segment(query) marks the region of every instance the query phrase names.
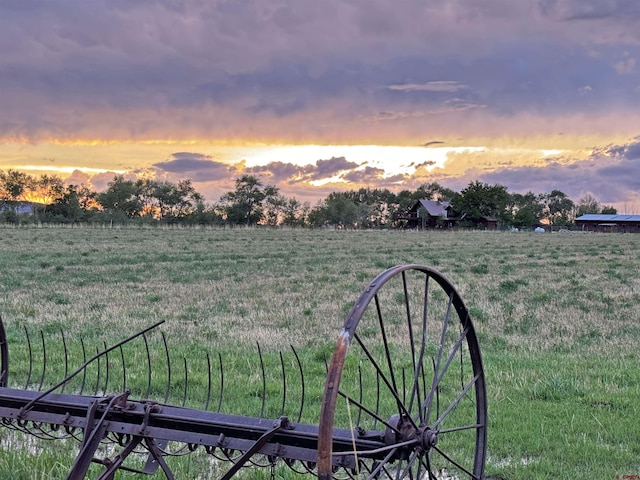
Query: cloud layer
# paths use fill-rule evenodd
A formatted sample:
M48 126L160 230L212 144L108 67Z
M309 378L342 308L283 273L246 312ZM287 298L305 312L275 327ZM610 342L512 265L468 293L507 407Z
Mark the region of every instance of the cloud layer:
M626 128L640 105L640 8L635 0L488 0L403 0L396 2L373 0L305 2L282 0L189 0L141 1L73 0L58 2L10 0L0 3L0 99L0 138L36 141L48 138L166 139L171 138L246 138L295 141L412 141L427 134L516 134L558 128L557 121L546 127L545 118L564 119L564 129L585 132L594 127L592 117L607 117L610 130Z

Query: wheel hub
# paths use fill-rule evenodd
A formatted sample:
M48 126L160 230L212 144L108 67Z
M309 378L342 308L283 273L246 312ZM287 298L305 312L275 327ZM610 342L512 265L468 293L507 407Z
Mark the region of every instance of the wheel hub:
M429 426L424 425L416 428L413 423L405 416L395 414L389 419L385 434L385 444L390 445L408 442L415 440L415 443L421 447L424 451L428 451L436 445L438 440L436 431L432 430ZM410 445L406 448L413 448Z
M424 426L419 428L418 433L421 442L421 446L425 451L429 450L437 444L437 433L426 426Z

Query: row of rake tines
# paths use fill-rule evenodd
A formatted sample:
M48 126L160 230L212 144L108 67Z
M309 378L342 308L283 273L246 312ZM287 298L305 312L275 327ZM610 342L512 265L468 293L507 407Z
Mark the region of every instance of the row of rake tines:
M39 349L35 345L27 326L23 328L28 350L28 368L23 390L35 390L41 392L40 399L53 392L63 394L71 379L81 375L80 386L70 395L102 396L111 391L127 392L127 366L123 347L137 338L142 338L146 360L146 392L140 396L147 402L152 392L152 376L153 366L149 332L165 322L158 323L141 331L110 347L104 342L95 348L96 353L90 357L83 337L78 337L82 353L82 365L70 373L69 349L64 331L59 329L60 340L55 345L62 345L64 372L62 380L44 391L49 357L44 331L39 330ZM79 442L83 441L83 433L74 427L4 418L1 426L46 440L74 439ZM171 356L166 334L160 331L163 354L166 361L166 388L162 403L168 404L174 379ZM300 381L300 403L297 414L297 423L301 420L305 404L305 386L303 369L298 352L291 346ZM266 400L267 380L264 357L260 344L256 342L262 382L260 417L264 417ZM205 452L220 460L234 462L243 453L225 448L205 446ZM207 388L203 411L208 411L211 404L213 386L212 375L213 367L210 353L206 351ZM222 356L219 352L217 358L219 377L216 413L222 410L225 374ZM282 392L280 416L284 415L287 398L287 372L283 353L279 351L279 359L282 382ZM157 447L163 456L180 456L194 452L200 445L182 444L176 449ZM188 399L189 371L186 358L182 356L183 387L181 406L185 407ZM285 459L287 466L299 474L314 473L315 463L301 462L302 471L293 460ZM124 448L130 437L125 434L109 433L102 444L117 444ZM273 467L278 459L268 456L258 456L249 460L254 466ZM118 358L122 374L120 382L113 379L114 357ZM87 381L87 369L95 362L97 375L95 381ZM41 372L33 372L38 350L41 358ZM146 450L136 449L136 453L146 455ZM326 358L324 367L328 369Z
M182 399L172 405L186 407L189 396L189 372L187 356L181 358L182 368L177 373L183 376L176 382L176 369L170 353L169 343L164 331L160 331L162 355L166 363L165 371L166 383L163 396L157 395L157 388L152 388L152 383L154 367L149 332L164 322L159 322L109 347L103 341L101 346L95 345L95 354L89 357L90 351L81 335L78 339L82 354L82 365L70 373L70 351L64 331L59 329L59 340L56 345L61 345L64 368L63 379L45 392L54 392L63 394L72 378L81 377L80 386L75 388L72 395L102 396L116 392L121 393L129 390L127 365L124 346L141 337L144 348L146 372L146 388L139 390L140 400L150 400L153 392L154 399L164 404L176 398L171 387L182 384ZM46 385L49 357L46 337L42 329L38 332L40 348L35 348L33 339L25 325L23 329L28 349L28 368L23 390L43 391ZM216 404L215 412L221 412L225 386L225 371L221 353L217 352L217 367L214 366L209 352L205 351L207 387L203 410L208 412L211 405ZM264 417L265 407L267 399L267 379L264 356L260 344L256 343L262 383L260 396L261 402L259 417ZM297 423L301 420L305 404L305 379L301 361L296 349L291 345L299 378L300 392L300 403L297 413ZM287 369L282 351L279 351L279 360L282 383L282 396L279 416L284 416L288 390ZM219 376L217 399L212 398L214 385L213 378L214 367L218 372ZM94 381L88 381L88 372L91 365L95 365L96 377ZM39 352L40 356L41 371L36 372L34 367Z

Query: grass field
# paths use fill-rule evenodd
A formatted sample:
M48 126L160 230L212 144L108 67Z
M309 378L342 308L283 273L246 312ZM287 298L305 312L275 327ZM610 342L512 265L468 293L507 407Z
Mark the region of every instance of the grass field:
M71 346L81 336L90 343L110 345L157 321L167 320L162 327L176 356L190 358L189 399L201 403L205 382L198 373L205 349L215 360L219 351L227 368L253 372L250 380L229 381L223 409L252 417L261 409L256 341L261 345L268 368L279 370L278 351L290 357L292 345L299 354L307 372L309 418L316 414L324 380L324 358L330 355L344 318L364 287L381 271L396 264L417 263L435 267L455 284L471 313L480 341L485 366L489 408L488 477L506 479L613 479L640 473L640 235L618 234L463 232L360 232L356 231L49 228L0 228L0 311L10 339L11 368L21 380L28 365L23 330L57 339L63 331ZM73 450L53 443L17 448L0 428L0 472L13 471L12 479L63 479L73 459ZM210 467L205 459L184 460L175 470L183 478L207 478ZM267 478L268 471L251 470L242 478ZM181 398L184 385L177 384L175 398ZM126 355L135 364L138 352L133 350ZM117 478L137 478L129 473Z

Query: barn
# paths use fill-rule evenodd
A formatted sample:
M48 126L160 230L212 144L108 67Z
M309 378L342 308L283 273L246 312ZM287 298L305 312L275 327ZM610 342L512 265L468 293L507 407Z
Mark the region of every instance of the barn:
M583 231L598 232L640 233L640 215L596 214L585 214L575 219L575 223L578 228Z
M418 201L409 209L407 217L407 228L449 228L453 226L456 220L452 216L452 208L449 202L443 201L444 202L422 199Z

